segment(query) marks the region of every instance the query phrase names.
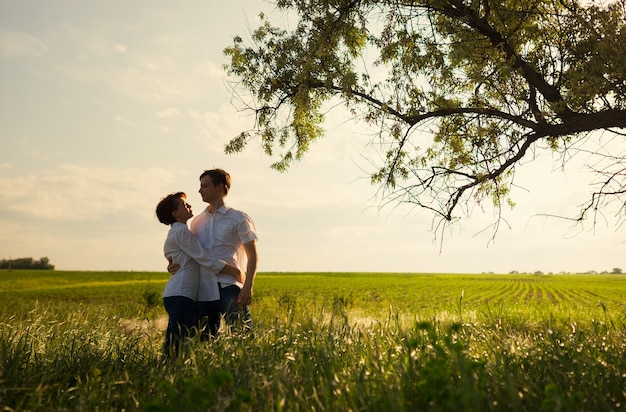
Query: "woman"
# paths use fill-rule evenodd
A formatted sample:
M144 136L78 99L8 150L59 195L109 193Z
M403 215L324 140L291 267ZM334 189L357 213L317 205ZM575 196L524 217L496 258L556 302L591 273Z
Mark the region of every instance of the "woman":
M180 269L169 278L163 293L163 302L169 318L163 349L166 355L177 355L181 340L190 335L190 331L197 326L196 299L199 283L199 265L207 266L216 274L220 272L240 277L240 271L220 260L212 259L209 252L201 247L197 240L187 227L187 222L193 215L190 205L186 203L186 194L182 191L165 196L158 204L156 210L156 214L160 222L171 226L164 244L164 255L170 261L174 261L180 264Z

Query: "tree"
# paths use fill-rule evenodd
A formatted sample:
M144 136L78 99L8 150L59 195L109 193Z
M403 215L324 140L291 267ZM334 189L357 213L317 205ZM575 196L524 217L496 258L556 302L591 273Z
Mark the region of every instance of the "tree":
M51 264L47 257L43 257L36 261L31 257L26 258L8 259L0 259L0 269L7 269L10 271L14 269L31 269L54 270L55 266Z
M626 153L609 153L588 145L593 141L600 145L626 137L626 0L620 0L606 6L573 0L350 0L278 0L278 9L295 11L299 19L292 32L275 27L262 15L262 25L251 33L252 45L246 45L240 36L224 51L230 60L225 70L235 81L233 96L244 90L251 100L241 100L243 108L255 112L255 124L226 144L225 153L239 153L257 136L266 154L277 159L272 167L282 172L305 155L311 143L323 136L324 111L339 99L352 114L373 127L386 155L372 172L371 182L380 186L386 202L407 202L430 210L447 222L454 220L465 206L490 200L498 212L506 204L514 205L510 195L516 169L522 159L531 160L540 150L556 152L565 164L574 153L592 152L603 161L588 165L598 178L587 202L580 206L580 215L570 217L581 222L616 204L618 220L626 213Z

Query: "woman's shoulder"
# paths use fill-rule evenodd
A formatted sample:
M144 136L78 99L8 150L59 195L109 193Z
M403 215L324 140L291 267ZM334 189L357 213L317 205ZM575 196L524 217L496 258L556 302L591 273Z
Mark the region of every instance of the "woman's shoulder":
M189 228L186 224L178 222L176 222L172 224L170 229L169 236L177 237L184 236L191 233Z

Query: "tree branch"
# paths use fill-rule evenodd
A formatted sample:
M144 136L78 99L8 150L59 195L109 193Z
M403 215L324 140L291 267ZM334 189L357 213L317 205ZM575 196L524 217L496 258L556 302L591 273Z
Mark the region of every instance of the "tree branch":
M574 112L568 107L559 91L559 89L549 83L527 62L519 55L515 51L513 47L508 43L503 34L494 28L485 17L479 16L476 10L471 7L464 4L462 0L450 0L447 5L438 8L431 5L432 8L452 18L461 20L478 33L486 37L494 47L499 48L503 51L508 61L512 62L511 66L520 72L522 76L526 79L529 85L536 88L544 97L548 102L552 103L553 110L558 114L560 118L566 119L574 115Z

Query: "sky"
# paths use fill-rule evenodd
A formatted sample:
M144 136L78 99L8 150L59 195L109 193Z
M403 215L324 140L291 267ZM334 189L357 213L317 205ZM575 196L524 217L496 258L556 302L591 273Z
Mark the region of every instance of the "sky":
M587 200L590 178L583 170L584 159L561 172L556 158L539 152L537 161L525 161L516 173L515 208L504 210L504 220L494 238L491 226L495 219L492 209L474 207L471 214L443 232L432 231L432 214L409 206L385 206L377 188L369 183L369 173L375 170L376 150L369 144L372 133L342 113L329 113L325 138L314 144L307 156L284 174L269 169L274 160L265 156L255 140L243 154L224 155L224 146L231 138L252 126L253 119L235 107L223 67L227 61L222 52L237 34L246 39L251 29L258 26L258 13L263 11L276 23L288 24L286 17L261 0L234 0L219 3L206 1L123 0L0 0L0 259L48 257L57 270L166 271L163 244L168 228L157 221L154 210L160 198L171 192L185 191L196 215L205 206L197 192L200 172L219 166L230 172L234 181L226 203L251 215L258 229L259 272L284 271L476 273L609 271L626 266L624 231L611 220L580 226L544 215L576 215L577 206Z

